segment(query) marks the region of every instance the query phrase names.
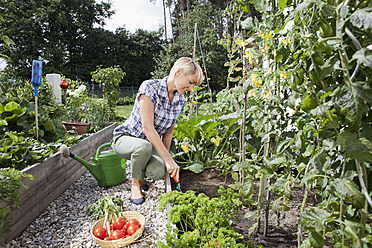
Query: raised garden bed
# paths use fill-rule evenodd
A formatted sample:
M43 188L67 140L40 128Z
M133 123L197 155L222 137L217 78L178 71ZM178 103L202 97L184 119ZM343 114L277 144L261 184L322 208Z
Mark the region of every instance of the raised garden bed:
M266 237L263 233L265 219L264 212L262 209L261 227L259 231L255 231L250 237L248 234L248 229L254 220L252 218L246 219L243 218L246 212L258 210L256 206L249 206L245 204L242 210L237 214L240 220L240 221L233 220L233 226L240 234L244 235L244 240L249 240L254 242L256 246L261 244L265 247L283 247L288 248L297 247L297 232L300 209L303 197L301 189L296 189L289 206L290 210L285 212L282 212L280 218L280 226L277 226L277 217L270 209L268 220L269 222L268 233ZM198 194L203 193L211 198L220 197L218 190L220 186L227 188L235 183L230 174L226 176L218 169L208 169L198 175L190 171L182 171L180 175L181 187L183 192L190 190L194 191ZM172 190L176 190L176 186L173 180L171 180L171 186ZM255 187L258 194L258 182ZM253 196L257 198L257 194Z
M10 232L5 241L7 242L19 236L26 227L36 218L57 198L74 182L87 170L83 165L72 159L66 159L61 156L60 151L49 158L42 162L34 165L22 170L23 173L31 174L35 180L25 180L24 183L29 188L20 190L21 203L20 209L12 211L12 222ZM88 161L94 156L98 147L103 144L111 141L113 131L118 123L114 123L109 126L90 136L70 148L73 153Z

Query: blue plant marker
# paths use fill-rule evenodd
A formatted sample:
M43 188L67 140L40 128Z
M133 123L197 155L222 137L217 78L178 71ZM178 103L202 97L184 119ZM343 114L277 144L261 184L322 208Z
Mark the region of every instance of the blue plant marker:
M37 97L38 95L38 89L41 84L42 74L42 61L35 60L33 61L32 72L32 83L34 87L34 96Z
M32 78L31 80L34 87L35 105L35 114L36 132L36 140L38 140L38 107L37 103L38 95L38 89L41 84L42 74L42 61L35 60L33 61L32 72Z

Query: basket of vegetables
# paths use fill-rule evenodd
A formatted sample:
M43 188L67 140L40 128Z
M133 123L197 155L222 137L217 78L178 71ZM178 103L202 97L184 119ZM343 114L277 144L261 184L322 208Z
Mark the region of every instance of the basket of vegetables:
M123 247L129 245L137 240L142 234L144 229L145 223L145 219L143 215L137 212L131 211L125 211L127 212L122 212L120 216L115 219L113 223L107 221L103 218L94 223L91 229L91 235L93 239L96 243L102 247L109 248L114 248Z
M92 215L94 219L98 220L93 225L90 231L91 236L96 243L102 247L112 248L123 247L135 242L142 234L145 226L145 219L143 215L137 212L131 211L122 211L122 199L107 195L98 200L95 204L92 204L88 207L87 214Z

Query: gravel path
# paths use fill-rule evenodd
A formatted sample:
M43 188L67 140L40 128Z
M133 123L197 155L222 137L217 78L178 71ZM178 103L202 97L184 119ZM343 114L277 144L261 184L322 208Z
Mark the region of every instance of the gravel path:
M146 200L142 205L136 205L129 202L131 183L131 178L129 166L127 166L127 174L128 180L120 185L109 187L99 187L94 177L87 171L58 198L49 205L47 209L24 230L21 236L5 245L6 248L15 247L77 247L92 248L99 247L90 236L90 228L95 222L92 217L85 214L88 206L107 194L122 198L124 203L123 206L124 211L136 211L145 216L146 224L142 235L137 242L126 247L130 248L157 247L156 242L162 240L166 232L167 217L165 211L160 213L158 197L165 192L165 185L164 180L154 181L149 180L148 183L150 187L149 191L144 192Z

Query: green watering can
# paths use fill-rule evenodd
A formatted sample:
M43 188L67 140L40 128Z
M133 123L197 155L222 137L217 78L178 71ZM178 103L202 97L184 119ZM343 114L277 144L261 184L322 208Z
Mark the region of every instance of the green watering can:
M119 184L123 182L127 179L125 166L126 160L117 155L115 151L111 150L109 151L100 151L105 147L111 146L111 143L107 143L102 145L97 149L96 156L90 159L95 163L93 164L90 163L70 152L68 147L65 145L61 145L60 149L62 156L66 158L70 157L74 159L84 165L92 175L97 179L98 185L102 187L113 186Z

